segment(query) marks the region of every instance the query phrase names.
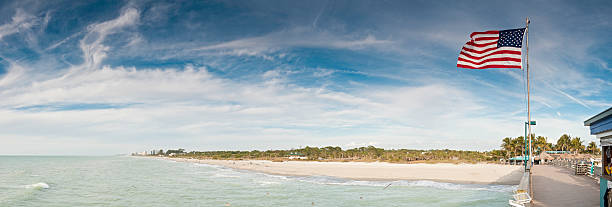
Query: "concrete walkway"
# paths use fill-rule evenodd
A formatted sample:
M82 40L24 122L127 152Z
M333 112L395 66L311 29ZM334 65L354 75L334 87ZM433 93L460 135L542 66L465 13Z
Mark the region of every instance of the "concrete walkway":
M564 168L546 165L535 165L532 170L533 206L542 207L573 206L599 207L599 186L594 179L584 176L575 176L571 170Z

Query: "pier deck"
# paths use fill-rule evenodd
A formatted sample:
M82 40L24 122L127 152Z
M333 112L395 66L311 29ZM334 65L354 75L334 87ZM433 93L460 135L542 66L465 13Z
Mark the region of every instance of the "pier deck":
M565 206L574 206L597 207L599 206L599 186L594 179L584 176L575 176L571 170L564 168L546 165L535 165L532 170L533 206L542 207Z

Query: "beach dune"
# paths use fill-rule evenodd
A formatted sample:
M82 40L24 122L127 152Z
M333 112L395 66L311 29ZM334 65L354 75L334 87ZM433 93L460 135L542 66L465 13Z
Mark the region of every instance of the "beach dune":
M519 183L522 173L522 166L518 165L480 164L400 164L381 162L328 162L306 161L295 161L275 162L263 160L205 160L174 158L168 158L176 161L191 162L222 166L237 169L254 171L271 174L298 176L328 176L359 180L426 180L455 183L470 184L495 184L516 185Z

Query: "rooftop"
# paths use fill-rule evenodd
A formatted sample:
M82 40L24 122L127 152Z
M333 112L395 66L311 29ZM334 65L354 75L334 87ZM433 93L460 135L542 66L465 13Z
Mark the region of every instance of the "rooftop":
M590 126L594 123L612 115L612 107L610 107L610 108L590 118L585 121L584 122L584 126Z
M597 135L599 139L600 138L606 137L611 138L612 136L612 108L610 108L600 113L585 121L585 126L589 126L591 134L592 135Z

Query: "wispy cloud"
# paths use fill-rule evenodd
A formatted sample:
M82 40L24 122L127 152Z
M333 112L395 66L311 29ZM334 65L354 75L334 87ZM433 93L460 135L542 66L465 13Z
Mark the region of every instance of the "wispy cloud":
M33 26L38 23L38 19L31 15L26 13L21 9L17 9L14 16L12 17L12 21L3 25L0 26L0 40L1 40L6 36L14 34L24 30L30 29Z
M282 48L301 47L319 47L330 48L357 49L369 47L388 45L394 42L390 40L382 40L377 38L370 34L364 37L355 39L347 40L347 38L339 37L326 32L318 31L303 27L297 27L292 29L280 31L257 37L244 38L196 48L192 49L196 51L225 50L229 50L233 52L226 54L235 54L239 55L246 54L254 56L264 53L276 51Z
M119 29L129 26L133 25L138 22L139 17L139 13L136 9L132 8L126 8L119 17L113 20L91 25L87 27L88 32L85 36L80 42L80 47L84 54L83 56L85 60L87 68L97 68L101 62L106 56L106 52L109 48L102 44L106 37L111 34L115 33Z
M554 87L550 87L554 90L568 98L573 101L589 109L591 109L592 108L587 105L587 104L582 101L578 99L573 96L570 95L565 92Z

